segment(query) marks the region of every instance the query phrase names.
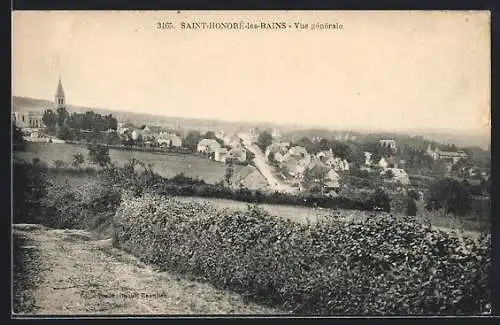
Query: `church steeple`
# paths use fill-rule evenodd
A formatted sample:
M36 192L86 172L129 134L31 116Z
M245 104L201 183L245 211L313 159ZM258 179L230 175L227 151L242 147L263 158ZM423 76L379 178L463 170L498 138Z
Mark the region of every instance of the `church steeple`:
M61 80L60 76L59 78L59 82L57 88L57 90L55 96L55 100L56 108L64 107L65 105L65 96Z

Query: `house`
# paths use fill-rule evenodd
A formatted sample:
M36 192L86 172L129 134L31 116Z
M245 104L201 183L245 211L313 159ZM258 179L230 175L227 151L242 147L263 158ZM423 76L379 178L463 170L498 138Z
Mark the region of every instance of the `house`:
M158 144L162 146L173 147L181 147L182 145L182 140L179 136L165 132L161 132L158 136L156 140Z
M383 157L382 157L377 164L380 167L384 169L388 168L389 164L385 158Z
M342 159L338 157L334 157L336 158L328 158L325 163L325 165L332 168L336 171L348 171L350 168L350 166L347 160L346 159Z
M217 161L221 162L225 162L227 157L228 157L228 150L225 148L219 147L214 150L214 160Z
M203 139L198 143L197 147L197 151L200 153L211 153L216 151L214 150L221 148L221 146L216 140L210 139Z
M371 166L372 162L371 160L372 154L371 152L364 152L365 160L365 165L367 166Z
M316 154L316 157L321 159L328 158L333 158L334 156L332 149L330 149L326 151L320 151L320 152Z
M389 172L393 174L392 180L404 185L408 185L410 184L410 180L408 175L405 170L398 168L387 168L383 170L382 170L380 174L381 176L385 176Z
M307 151L304 147L300 146L294 146L288 150L289 155L294 156L304 157L309 155Z
M245 161L247 157L247 153L245 149L241 147L233 147L228 153L228 158L237 160L241 162Z
M325 183L325 189L328 190L337 190L340 188L340 184L341 178L337 172L332 169L331 168L328 172L326 179L327 179Z
M309 165L310 161L305 160L302 158L294 156L290 156L289 158L283 161L283 166L288 172L292 177L296 177L297 178L301 177L306 168Z
M428 149L427 147L426 153L431 156L434 160L439 160L443 159L447 160L451 160L453 164L456 164L460 159L464 159L468 157L468 156L464 151L460 150L453 152L441 150L437 147L433 149L429 143Z
M379 141L380 146L387 148L389 148L395 151L396 149L397 151L396 142L397 141L390 139L383 139Z
M147 141L151 141L154 139L155 135L156 134L152 131L146 126L144 129L140 130L138 130L139 134L142 136L143 140Z
M16 126L22 129L28 128L32 128L36 129L45 127L43 120L43 113L32 111L27 111L21 110L13 113L12 117L14 121Z
M269 159L270 154L274 154L274 156L277 161L281 162L284 160L282 159L288 151L288 147L286 144L277 142L279 143L274 143L268 146L265 151L265 155L266 159ZM280 156L279 158L281 158L278 160L278 152Z

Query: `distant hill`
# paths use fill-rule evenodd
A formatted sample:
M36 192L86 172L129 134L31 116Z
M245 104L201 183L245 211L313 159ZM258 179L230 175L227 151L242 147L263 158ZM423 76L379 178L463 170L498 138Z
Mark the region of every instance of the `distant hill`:
M334 136L340 134L345 135L346 131L350 136L356 135L358 140L368 137L397 137L402 135L421 136L429 140L441 143L455 144L460 147L471 147L478 146L484 149L488 149L491 141L490 135L472 133L449 130L442 131L432 130L413 130L393 132L353 130L349 131L343 130L333 130L321 127L317 128L298 125L282 125L270 122L256 122L224 121L212 119L198 119L178 117L169 117L150 114L130 112L100 108L69 105L67 107L68 112L82 112L91 110L100 114L111 114L117 118L119 122L130 122L137 126L143 124L170 129L178 130L182 132L189 129L194 129L202 132L218 130L222 130L226 132L233 132L246 131L252 127L256 127L260 130L278 128L284 133L294 133L295 136L318 136L327 137L330 135ZM13 110L28 110L42 112L49 108L54 108L54 103L47 100L16 96L13 96Z
M66 107L69 112L83 112L91 110L100 114L111 114L118 119L119 122L130 122L136 125L140 125L144 124L154 126L172 129L195 129L203 132L217 130L222 130L228 132L246 131L251 127L273 127L273 123L239 122L231 122L207 119L198 119L178 117L169 117L150 114L129 112L102 108L67 105ZM54 109L54 103L46 100L26 97L13 96L13 110L28 110L42 113L47 109Z

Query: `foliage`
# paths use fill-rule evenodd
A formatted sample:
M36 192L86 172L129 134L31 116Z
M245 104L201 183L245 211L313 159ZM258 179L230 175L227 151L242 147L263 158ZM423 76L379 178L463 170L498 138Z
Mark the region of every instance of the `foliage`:
M74 113L68 116L67 122L68 126L74 129L83 130L88 130L100 132L110 130L117 130L118 123L116 118L109 114L103 115L96 113L93 111L87 111L84 113Z
M21 151L25 150L26 142L23 137L23 136L22 132L20 128L16 126L14 122L13 121L11 125L12 133L12 140L13 150L17 151Z
M317 185L322 189L324 187L327 180L327 176L330 169L327 167L322 165L316 164L318 165L315 165L311 168L307 168L304 172L302 183L304 187L309 188L316 184Z
M45 110L43 115L42 120L45 125L46 126L50 128L56 126L56 125L58 122L58 116L53 110L49 109L48 109L46 110Z
M259 134L257 141L257 146L262 150L260 151L265 152L266 148L270 145L272 144L272 140L273 140L272 136L269 132L265 131L264 131L260 133Z
M145 262L156 264L161 268L208 281L219 288L233 290L258 302L279 307L297 314L322 315L426 315L433 314L450 315L479 314L484 304L492 302L489 279L491 270L490 239L487 235L477 242L465 237L463 244L458 237L409 220L386 216L374 216L362 223L352 222L325 221L310 225L304 225L270 215L254 206L245 211L233 210L218 210L207 204L182 203L172 198L146 195L139 198L126 194L113 219L115 232L114 245L135 255Z
M62 140L73 140L74 138L74 134L71 129L71 128L65 124L61 126L60 126L58 130L57 131L57 137Z
M415 199L409 197L406 199L406 203L405 214L408 216L416 216L417 212L417 205Z
M389 169L385 171L384 176L387 179L391 179L391 181L394 177L394 174L392 170Z
M79 153L73 155L72 166L79 168L84 162L84 158L83 154Z
M64 125L64 123L68 117L69 115L69 114L65 107L58 107L57 110L57 125L60 127Z
M229 161L226 166L226 171L224 177L225 182L227 186L230 186L231 184L231 179L234 173L234 169L233 165L231 161Z
M429 210L435 210L444 208L446 213L451 213L458 216L465 216L470 210L471 198L467 187L461 184L457 180L450 178L441 178L432 183L428 191L426 203L426 208Z
M391 207L390 206L390 201L389 197L385 191L381 188L377 188L371 196L368 201L370 206L375 210L379 210L387 212L390 212Z
M47 194L46 188L47 184L46 167L40 164L39 160L34 160L32 164L24 162L15 162L13 166L13 219L14 223L32 223L40 220L41 210L40 200Z
M107 165L111 162L109 154L109 148L106 146L99 144L89 144L87 147L89 160L92 164L96 164L102 167L108 166Z
M203 138L199 131L190 131L183 140L182 142L185 147L189 148L192 152L196 152L198 143L203 139Z
M54 165L56 169L59 169L64 167L66 163L63 161L59 159L54 161Z

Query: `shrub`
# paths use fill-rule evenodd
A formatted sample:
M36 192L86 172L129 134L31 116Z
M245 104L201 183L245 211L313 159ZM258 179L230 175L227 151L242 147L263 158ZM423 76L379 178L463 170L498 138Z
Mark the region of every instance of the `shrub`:
M381 188L377 188L371 196L368 202L369 205L372 210L379 210L387 212L390 212L391 207L390 206L390 201L389 197L386 192L382 189Z
M87 148L88 148L88 153L89 161L93 164L100 165L98 166L104 167L110 164L109 148L106 146L99 144L89 144Z
M14 163L13 170L13 223L34 223L39 222L42 210L41 201L47 194L46 188L48 183L46 173L46 166L40 164L39 160L34 160L33 164L22 162L18 162Z
M306 225L275 217L255 207L245 210L218 210L207 204L181 203L172 198L152 195L140 197L127 196L119 207L113 220L116 232L114 244L148 262L169 270L205 280L220 288L231 289L257 301L299 314L349 315L404 314L445 314L449 315L478 314L483 306L491 301L489 282L491 263L489 235L476 242L464 236L464 244L457 237L410 220L378 215L361 223L355 222L322 221L316 224Z
M417 206L415 200L412 198L408 197L406 200L406 209L405 211L407 216L416 216L417 212Z
M446 213L451 213L458 216L465 216L470 210L471 201L470 194L466 186L451 178L438 179L438 180L431 184L427 198L426 207L429 210L436 210L441 208L445 208Z

